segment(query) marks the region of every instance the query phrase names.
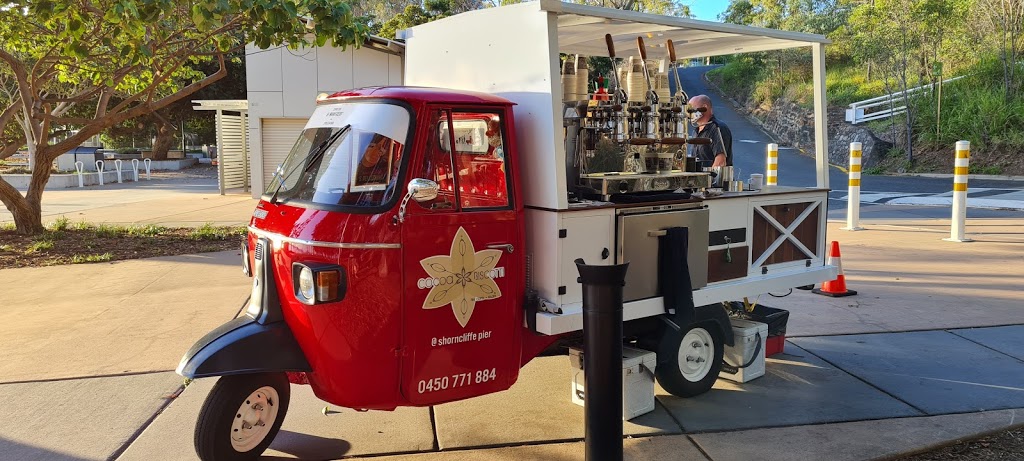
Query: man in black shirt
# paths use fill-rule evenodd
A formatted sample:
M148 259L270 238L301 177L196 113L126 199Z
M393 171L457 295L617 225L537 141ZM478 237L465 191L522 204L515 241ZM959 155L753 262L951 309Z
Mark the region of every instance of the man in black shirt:
M696 128L696 137L709 138L712 143L704 145L693 145L695 154L698 160L714 162L710 166L733 166L732 139L731 132L727 126L715 118L713 114L712 103L709 97L705 95L697 95L688 100L689 109L687 109L691 122Z

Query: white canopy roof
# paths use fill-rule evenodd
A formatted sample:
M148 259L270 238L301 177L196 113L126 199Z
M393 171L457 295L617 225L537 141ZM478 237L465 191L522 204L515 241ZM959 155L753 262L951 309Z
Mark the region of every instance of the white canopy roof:
M673 40L678 59L732 54L810 46L815 43L831 43L825 36L690 19L664 16L561 2L556 0L540 0L540 6L542 10L557 14L558 52L591 56L608 56L604 34L611 34L615 43L616 57L639 56L636 44L636 36L644 36L649 58L659 58L666 56L665 43L668 39Z

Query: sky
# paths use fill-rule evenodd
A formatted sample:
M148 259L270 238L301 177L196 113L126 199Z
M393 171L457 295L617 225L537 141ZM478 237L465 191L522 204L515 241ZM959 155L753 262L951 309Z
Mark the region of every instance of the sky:
M691 12L696 19L715 21L718 21L717 16L727 8L729 1L727 0L691 0L685 3L690 5Z

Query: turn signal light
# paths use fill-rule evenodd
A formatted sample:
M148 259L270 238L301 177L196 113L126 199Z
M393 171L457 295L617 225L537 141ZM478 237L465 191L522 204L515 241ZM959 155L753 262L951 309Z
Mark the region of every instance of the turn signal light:
M338 298L339 287L341 278L340 270L326 270L316 273L316 287L318 300L333 300Z
M309 305L341 301L345 296L347 281L342 266L316 263L293 263L293 271L294 293L297 300Z

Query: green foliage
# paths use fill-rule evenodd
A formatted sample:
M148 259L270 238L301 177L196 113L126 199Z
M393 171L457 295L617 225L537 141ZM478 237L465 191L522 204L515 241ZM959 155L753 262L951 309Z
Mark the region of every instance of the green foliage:
M1024 95L1016 94L1006 97L1002 81L1001 64L995 58L983 59L973 70L971 75L961 80L945 84L942 91L942 110L936 135L937 100L935 95L915 99L918 112L917 134L921 140L951 145L959 140L970 140L973 146L985 146L995 143L1024 146Z
M155 224L149 224L142 226L134 225L126 227L124 231L125 234L132 237L151 237L159 235L167 230L166 228Z
M93 231L96 236L102 238L112 238L117 237L123 234L123 229L119 226L112 225L108 224L101 224L92 228Z
M244 227L238 226L233 227L227 226L216 226L210 223L204 223L203 225L191 231L189 235L193 240L225 240L229 238L244 236L246 231Z
M1001 166L995 165L969 165L968 174L998 175L1002 174L1003 170Z
M712 70L707 74L717 80L722 90L728 94L747 94L752 93L757 82L763 78L763 67L759 66L751 56L742 56L731 61L723 66Z
M103 130L167 108L223 78L233 53L253 42L257 47L323 45L329 41L339 47L362 44L369 32L366 20L355 15L351 4L344 0L196 0L188 2L173 0L82 0L70 3L48 0L15 0L0 6L0 138L0 159L26 143L37 160L45 164ZM42 192L36 184L22 196L3 195L4 205L17 211L19 232L40 232L39 214ZM39 183L45 185L49 173L38 169ZM27 140L24 133L36 133Z
M25 249L25 254L30 254L49 250L53 248L54 244L53 240L37 240L28 246L26 250Z
M49 225L49 230L53 232L61 232L69 229L70 225L70 220L65 216L60 216Z
M80 255L73 255L71 262L73 264L94 263L101 262L107 262L112 260L113 256L109 253L104 253L102 254Z

